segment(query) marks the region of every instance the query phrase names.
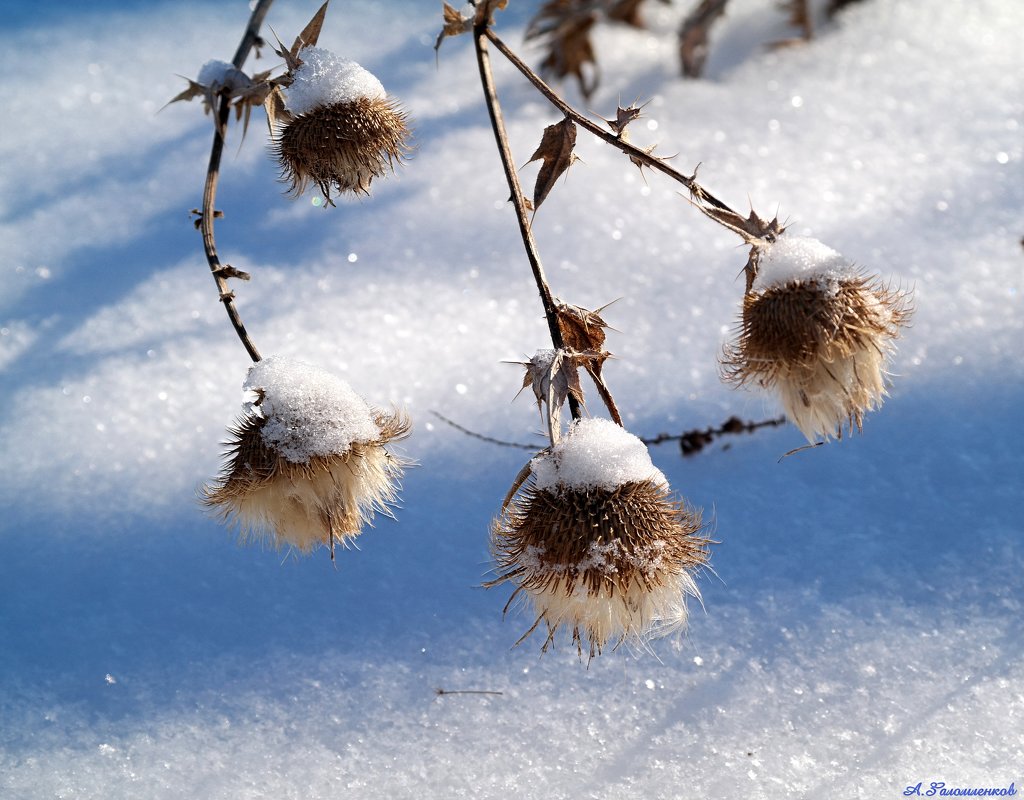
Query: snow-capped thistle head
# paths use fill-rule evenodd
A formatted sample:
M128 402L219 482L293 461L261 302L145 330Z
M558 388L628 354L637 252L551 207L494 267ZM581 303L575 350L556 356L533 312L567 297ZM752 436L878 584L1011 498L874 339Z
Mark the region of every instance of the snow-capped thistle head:
M394 100L388 97L380 81L357 63L318 47L305 47L298 51L297 64L282 81L284 106L274 117L280 123L274 137L273 150L290 193L297 196L314 183L331 204L331 193L369 193L371 181L389 171L407 155L409 131L405 114Z
M703 534L700 513L673 498L664 475L652 465L647 449L639 439L606 419L577 420L558 443L531 460L528 478L514 486L491 530L491 545L498 575L488 586L507 582L516 586L506 609L520 596L525 596L536 619L521 641L543 623L548 632L542 649L546 650L561 627L569 630L581 656L585 646L591 658L610 643L639 642L684 628L687 620L686 594L700 598L693 574L708 563L708 540Z
M864 274L838 253L815 239L782 235L772 243L755 244L748 267L748 290L744 297L738 338L726 348L723 359L723 376L737 386L753 382L777 392L786 414L808 440L841 438L844 431L860 430L864 415L882 404L886 391L886 369L901 328L907 324L911 312L909 293L882 284L878 279Z
M404 415L371 409L345 382L314 366L271 356L251 366L243 388L255 392L258 398L244 407L243 416L229 433L224 471L218 480L202 489L202 501L226 522L236 524L245 538L264 538L279 546L288 544L305 553L321 543L330 547L353 539L377 511L388 514L397 497L397 485L404 463L386 450L385 445L408 434L410 425Z

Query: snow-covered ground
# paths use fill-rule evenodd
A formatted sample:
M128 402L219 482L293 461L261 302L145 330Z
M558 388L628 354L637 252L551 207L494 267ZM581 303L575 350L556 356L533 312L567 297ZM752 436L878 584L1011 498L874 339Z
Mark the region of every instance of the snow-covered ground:
M397 523L383 518L332 565L324 549L307 557L239 545L197 506L196 488L217 473L223 431L239 413L248 359L226 322L187 211L199 204L213 125L196 103L161 108L207 60L231 58L249 11L235 3L146 3L125 11L60 3L34 16L14 8L2 51L4 124L0 140L0 410L0 798L739 797L894 798L920 787L1024 789L1024 670L1022 476L1024 217L1024 5L1015 1L870 0L850 6L810 44L767 51L759 45L786 32L769 0L736 0L716 32L704 81L676 78L674 30L683 9L649 3L653 32L603 28L596 37L604 84L588 103L564 86L575 104L611 117L617 100L651 99L633 141L653 145L735 208L779 215L860 265L915 291L916 315L895 356L892 395L860 435L779 460L804 440L793 426L764 430L683 460L673 444L652 449L655 466L715 524L712 562L686 636L581 662L567 640L540 657L541 636L511 647L533 620L515 610L502 620L507 590L479 588L489 575L488 524L528 454L467 438L430 415L434 409L485 435L541 443L538 413L513 365L549 342L483 109L469 38L448 39L433 58L441 10L432 3L343 3L332 9L319 43L363 64L403 101L416 127L416 154L397 177L374 183L374 196L325 209L283 198L258 114L243 145L232 128L218 201L221 259L254 275L236 287L240 311L259 347L332 370L376 406L405 405L417 424L403 451L420 465L407 474ZM633 433L648 435L776 414L773 399L721 385L716 360L737 319L746 255L737 238L700 216L663 176L647 174L581 131L576 163L536 214L536 235L556 295L592 309L610 301L607 379ZM496 55L497 79L520 165L557 115ZM299 30L319 3L278 0L268 21L285 40ZM529 4L514 0L498 30L518 48Z

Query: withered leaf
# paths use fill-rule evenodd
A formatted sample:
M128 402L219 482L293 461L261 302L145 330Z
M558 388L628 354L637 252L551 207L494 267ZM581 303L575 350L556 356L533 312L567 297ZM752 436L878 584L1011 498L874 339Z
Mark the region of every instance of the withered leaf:
M311 47L316 45L323 25L330 0L327 0L320 8L298 36L295 40L290 51L291 55L297 56L300 50L305 47Z
M830 0L827 9L827 13L830 17L834 15L839 11L846 6L858 1L860 0Z
M473 26L473 21L471 18L463 17L459 11L448 3L444 1L443 6L443 13L444 25L436 40L434 48L436 52L441 45L444 39L450 36L456 36L471 31Z
M300 67L303 63L301 59L282 43L280 38L271 26L270 29L273 34L278 46L272 48L276 55L284 59L288 74L292 73Z
M292 115L287 110L283 94L279 86L274 86L268 94L264 102L264 108L266 112L269 131L272 137L276 136L279 125L286 124L290 119Z
M637 105L637 101L634 101L628 108L617 107L616 116L614 120L605 120L612 131L620 138L627 138L627 126L637 119L642 116L642 112L647 103Z
M537 210L551 190L558 179L577 159L573 151L575 145L577 132L576 126L570 118L566 117L561 121L545 128L540 145L527 163L542 159L543 163L537 177L533 197L533 207Z
M708 44L710 27L725 11L727 0L703 0L685 19L679 33L679 49L682 72L685 77L696 78L702 74L709 48Z
M599 84L599 70L590 36L591 30L598 18L598 10L594 3L578 0L547 0L530 21L525 37L527 41L538 39L544 39L548 52L541 64L541 71L560 79L570 75L576 78L580 90L585 98L589 98Z
M781 3L782 9L789 14L789 20L791 25L801 28L804 39L808 40L813 37L813 18L809 7L808 0L785 0Z
M645 0L614 0L607 9L607 15L609 19L621 22L636 28L645 28L642 16L639 9Z
M543 415L545 405L547 409L546 420L550 438L553 444L558 440L562 407L570 396L583 406L584 396L578 373L578 368L582 362L580 355L564 350L548 350L539 350L528 362L519 362L527 369L522 388L531 387L537 400L538 408Z
M568 350L584 353L591 351L602 352L606 337L604 330L609 327L599 314L608 306L606 305L594 312L579 306L558 302L555 310L564 345Z
M204 97L207 93L207 88L191 79L185 78L188 82L188 87L168 102L167 105L181 101L190 101L198 97Z

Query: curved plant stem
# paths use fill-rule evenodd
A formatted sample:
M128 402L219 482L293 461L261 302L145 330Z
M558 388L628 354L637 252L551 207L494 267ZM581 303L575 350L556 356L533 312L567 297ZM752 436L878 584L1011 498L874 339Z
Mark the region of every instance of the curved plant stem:
M482 32L512 65L530 81L547 100L575 123L645 166L664 174L685 186L699 207L705 204L721 211L741 217L727 205L709 193L697 183L694 176L686 176L661 159L611 133L583 115L567 103L505 44L503 40L489 27Z
M228 277L249 277L229 266L221 264L217 253L214 235L215 199L224 144L223 132L226 131L231 109L229 97L221 96L216 112L217 120L204 189L201 213L199 222L205 254L219 292L220 299L241 342L254 362L261 361L261 356L249 336L234 303L234 293L229 289L227 281ZM233 59L233 66L240 71L250 52L259 39L259 30L273 0L259 0L250 18L245 32Z
M493 78L487 41L491 36L487 24L478 24L474 30L475 49L485 99L501 160L515 209L522 239L541 298L554 350L565 350L565 345L558 319L555 301L547 281L532 232L528 212L514 163ZM582 416L580 406L575 397L569 394L568 401L572 418L579 420Z

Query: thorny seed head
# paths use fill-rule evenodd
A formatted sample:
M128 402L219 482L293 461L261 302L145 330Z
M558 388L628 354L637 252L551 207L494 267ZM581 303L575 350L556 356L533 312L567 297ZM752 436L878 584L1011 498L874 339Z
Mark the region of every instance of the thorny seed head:
M636 643L681 629L687 624L686 594L700 598L693 574L707 564L709 541L702 533L701 514L673 498L663 476L651 464L645 448L639 440L607 420L591 419L575 423L566 439L531 461L531 475L492 524L491 543L498 575L488 586L508 582L516 586L506 610L519 598L526 597L536 619L520 643L543 623L547 633L542 649L550 647L559 628L566 627L581 656L585 648L590 658L625 641ZM608 479L579 479L595 468L578 462L582 450L600 451L598 471L606 470Z
M358 65L319 48L306 48L298 52L302 64L288 76L285 108L272 146L283 180L289 184L289 193L298 197L311 185L316 185L331 205L331 193L368 193L373 179L384 175L402 162L409 152L407 141L410 134L406 115L397 102L386 95L378 80Z
M887 363L895 349L894 342L911 315L909 292L893 288L865 275L832 250L813 240L782 236L777 243L755 248L748 266L752 283L744 297L737 339L726 347L723 358L723 378L736 386L754 383L777 392L787 416L811 442L861 430L864 414L880 406L886 394ZM765 274L766 259L774 263L767 264L775 278Z
M366 415L366 420L355 419L352 429L361 431L351 442L329 429L332 422L284 407L276 387L271 387L271 395L257 388L258 399L229 432L222 475L201 490L201 501L224 522L237 526L244 539L265 539L277 546L290 545L305 553L321 543L333 549L335 543L345 544L354 539L377 512L390 515L405 463L387 450L385 446L408 435L411 423L403 414L374 411L356 397L353 415ZM343 402L347 402L348 385L337 381L342 387ZM310 396L316 403L323 397L314 391Z

